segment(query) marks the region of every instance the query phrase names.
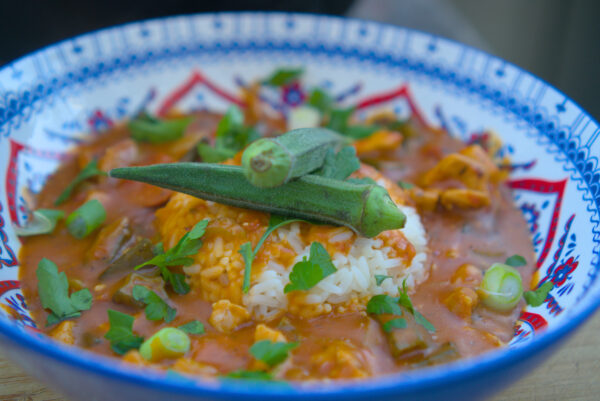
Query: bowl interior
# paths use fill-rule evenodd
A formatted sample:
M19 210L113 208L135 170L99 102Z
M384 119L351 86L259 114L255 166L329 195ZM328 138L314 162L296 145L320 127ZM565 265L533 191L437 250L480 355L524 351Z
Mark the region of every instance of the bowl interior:
M233 13L170 18L126 25L71 39L33 54L0 70L0 281L0 330L8 332L35 328L19 286L18 241L12 226L26 222L28 198L40 190L47 176L56 168L66 151L87 136L96 134L145 107L155 111L174 105L181 110L203 109L224 110L231 102L239 102L239 87L279 66L304 66L309 84L324 86L348 105L362 104L361 114L375 107L389 108L400 116L419 113L428 124L438 126L467 141L480 141L486 130L494 130L504 142L501 152L512 160L512 173L509 185L514 189L515 203L528 221L537 257L538 280L554 282L554 288L541 306L524 310L516 326L510 347L525 346L541 333L560 328L568 318L578 316L595 304L599 292L598 271L600 172L595 154L600 153L598 124L568 98L545 83L514 66L482 52L424 33L364 21L305 15ZM275 91L266 100L285 111L293 107L304 88L298 87L281 94Z

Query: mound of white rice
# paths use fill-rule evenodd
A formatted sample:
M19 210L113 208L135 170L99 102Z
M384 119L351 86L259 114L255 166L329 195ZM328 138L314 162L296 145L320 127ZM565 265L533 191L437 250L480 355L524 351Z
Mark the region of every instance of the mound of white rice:
M408 266L403 259L387 257L392 249L384 246L382 239L356 238L348 254L335 253L332 257L332 261L337 271L321 281L309 291L302 301L307 307L311 307L319 313L326 313L331 311L333 307L346 304L353 300L363 300L377 294L386 293L392 295L398 295L398 288L406 278L406 284L410 288L426 279L428 272L425 268L427 241L425 230L415 209L408 206L399 206L407 218L405 227L401 230L406 238L413 244L416 253ZM288 298L284 292L284 288L289 281L289 274L294 264L309 254L311 243L304 243L299 234L299 224L295 223L277 230L272 234L276 241L287 241L294 249L297 255L291 266L283 266L275 262L268 262L260 275L243 299L244 305L256 318L267 320L288 309ZM348 240L354 235L343 227L338 234L329 238L331 242ZM383 281L379 287L376 283L375 275L385 275L393 277Z

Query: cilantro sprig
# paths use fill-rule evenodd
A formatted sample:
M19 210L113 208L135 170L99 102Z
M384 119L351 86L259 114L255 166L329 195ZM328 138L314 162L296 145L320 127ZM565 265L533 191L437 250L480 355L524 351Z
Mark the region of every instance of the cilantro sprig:
M312 242L310 250L309 258L304 257L303 260L295 264L289 275L290 282L284 287L284 293L300 290L308 290L312 288L326 277L338 271L333 264L330 256L325 248L318 242Z
M263 84L273 86L284 86L298 80L304 72L303 68L280 68L272 72L271 75L262 81Z
M159 296L153 291L141 285L135 285L132 290L132 294L134 299L143 303L146 305L145 310L145 315L148 320L154 321L163 320L167 323L171 322L175 318L177 311L171 307Z
M194 120L190 117L186 117L171 119L162 119L151 115L147 112L142 112L135 118L130 121L128 125L133 139L138 142L147 142L155 144L173 141L182 137L186 128Z
M382 327L384 331L389 333L395 329L403 329L407 327L407 324L406 319L402 318L394 318L384 323Z
M104 338L110 341L111 349L117 354L122 355L132 349L138 349L143 342L144 338L133 333L133 329L134 317L118 311L110 309L107 310L110 327Z
M507 258L505 262L506 265L514 267L519 267L524 266L527 264L526 260L523 256L516 254Z
M87 288L74 292L69 296L69 284L67 276L64 272L59 272L56 264L48 259L44 258L39 262L36 274L38 281L38 289L39 297L43 307L51 311L47 318L46 325L49 326L71 318L79 317L82 311L90 309L92 304L92 296L90 292Z
M258 242L253 250L251 242L247 242L241 245L238 252L242 255L245 263L244 277L242 289L244 293L247 293L250 287L251 271L253 260L269 235L277 229L290 223L302 221L301 219L288 219L275 215L271 215L267 229Z
M196 320L193 320L189 322L178 327L178 328L186 333L191 334L199 335L204 334L205 330L204 325L200 322Z
M215 134L215 145L213 147L206 143L202 142L197 146L198 153L203 162L217 163L223 161L232 157L250 143L260 137L260 133L253 127L244 125L244 114L237 106L233 105L228 108L226 112L219 122Z
M191 287L186 283L184 274L171 272L167 267L174 266L190 266L195 260L189 256L195 255L202 246L201 238L204 234L209 221L207 218L194 225L192 229L184 235L174 247L165 252L162 246L155 247L156 255L150 260L135 267L135 271L147 265L154 265L159 267L162 276L165 281L169 283L174 291L179 294L187 294Z
M383 282L383 281L389 278L392 278L392 276L386 275L374 275L374 277L376 281L376 285L380 287Z
M543 303L554 286L553 282L547 281L544 283L535 290L530 291L526 291L523 295L527 304L534 307L537 307L543 304Z
M98 169L98 162L94 159L87 164L67 186L55 201L53 205L58 206L68 200L71 196L73 192L79 184L91 178L98 176L106 176L107 173Z
M287 359L289 351L297 347L300 343L294 342L287 343L283 342L273 342L269 340L263 340L258 342L257 342L250 347L250 352L256 359L265 363L270 367L275 366Z
M399 292L399 297L392 297L386 294L374 295L367 304L367 312L371 314L389 314L398 316L402 316L405 311L413 316L416 323L422 326L430 332L435 332L436 330L434 326L419 312L415 309L408 295L406 287L406 279L403 282L402 288L398 288ZM394 323L388 323L388 326L383 329L387 331L388 329L397 328L406 323L398 322Z

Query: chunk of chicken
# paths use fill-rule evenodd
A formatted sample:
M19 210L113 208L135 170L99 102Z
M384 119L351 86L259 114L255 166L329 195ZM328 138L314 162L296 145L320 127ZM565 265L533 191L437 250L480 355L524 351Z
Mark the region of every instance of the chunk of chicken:
M263 324L257 324L254 335L254 341L256 342L266 340L273 342L282 342L287 343L287 339L284 334L280 331L269 327Z
M213 309L208 322L216 329L224 333L230 333L242 324L250 320L250 313L242 306L232 303L228 300L220 300L212 305Z
M460 287L453 290L443 301L450 311L465 320L470 320L473 309L477 306L479 299L478 295L473 289L466 287Z
M73 330L75 326L75 322L71 320L67 320L58 324L49 334L49 336L56 340L69 345L74 345L75 341L75 336L74 338Z

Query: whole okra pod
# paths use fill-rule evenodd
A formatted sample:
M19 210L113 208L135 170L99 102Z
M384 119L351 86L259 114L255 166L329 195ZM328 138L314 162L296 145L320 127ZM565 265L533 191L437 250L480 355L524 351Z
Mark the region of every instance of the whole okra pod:
M357 184L314 175L306 175L284 185L273 188L258 188L249 183L244 175L242 167L207 163L175 163L138 167L117 168L110 171L112 177L144 182L204 199L233 206L267 212L289 217L293 217L349 227L365 237L372 237L383 231L402 228L406 220L405 216L392 200L384 188L375 184Z
M346 138L335 132L324 128L303 128L290 131L280 136L272 138L263 138L254 142L247 147L242 156L242 164L246 177L253 185L263 188L272 188L283 184L293 179L307 174L321 167L330 148L338 148L347 142Z

